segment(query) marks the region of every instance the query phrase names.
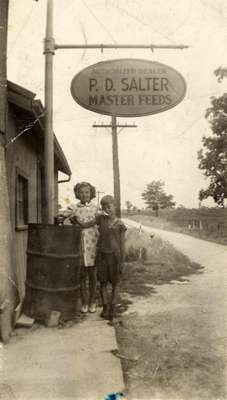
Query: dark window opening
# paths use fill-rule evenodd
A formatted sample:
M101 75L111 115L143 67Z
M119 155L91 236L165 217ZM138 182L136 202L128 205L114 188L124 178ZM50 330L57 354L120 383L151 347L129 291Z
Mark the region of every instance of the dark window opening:
M18 174L17 172L16 193L16 229L27 229L28 221L28 179L23 175L19 172Z

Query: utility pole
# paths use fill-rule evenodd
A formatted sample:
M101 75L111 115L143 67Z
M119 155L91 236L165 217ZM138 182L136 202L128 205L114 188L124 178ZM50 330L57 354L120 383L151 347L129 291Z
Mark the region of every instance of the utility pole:
M184 49L188 47L184 45L175 45L151 44L147 45L143 44L91 44L56 44L53 35L53 0L47 0L47 23L46 36L44 43L45 65L46 65L45 72L45 139L45 191L47 194L47 211L46 222L52 224L54 220L54 169L53 162L54 158L53 135L53 64L53 57L55 53L55 50L65 49L99 49L102 53L104 49L149 49L153 51L155 49Z
M111 123L112 124L93 124L94 129L95 128L111 128L112 140L112 150L113 168L114 196L116 204L116 214L119 218L121 215L121 201L120 180L119 156L118 153L118 135L117 128L121 128L121 130L125 128L134 128L138 127L134 124L130 125L126 124L117 124L117 120L116 116L112 116Z
M97 206L99 206L100 200L100 195L105 193L102 191L97 191Z
M8 104L7 99L7 40L8 16L9 0L1 0L0 3L0 224L1 228L0 235L0 255L1 253L0 262L0 305L2 309L2 313L8 314L9 310L5 309L5 306L9 300L10 290L8 277L10 277L11 267L11 226L9 206L9 199L6 166L5 149L4 145L6 141L7 113ZM4 342L7 342L10 334L10 327L8 323L4 323L4 317L1 321L1 337Z
M116 122L116 116L112 116L112 147L113 167L113 171L114 191L114 196L116 203L116 215L121 218L121 201L120 180L120 171L119 164L118 143L117 129Z

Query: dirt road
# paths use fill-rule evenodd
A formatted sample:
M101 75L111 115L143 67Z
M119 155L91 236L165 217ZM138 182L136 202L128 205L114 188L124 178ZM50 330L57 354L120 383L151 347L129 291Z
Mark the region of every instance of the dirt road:
M161 398L173 397L188 398L224 398L224 379L226 375L223 368L227 365L226 352L227 346L226 337L227 331L226 316L227 294L227 246L220 245L177 233L164 231L143 226L142 229L148 233L152 232L173 244L176 248L186 255L193 261L197 262L204 266L203 273L193 275L181 282L172 280L171 285L157 286L157 293L149 298L137 298L130 307L129 313L137 313L140 317L152 315L154 320L158 315L163 321L169 319L169 323L163 328L167 329L167 337L174 336L177 343L174 356L182 343L182 347L187 346L188 356L190 355L190 364L184 374L180 376L181 384L174 380L177 374L173 375L168 392L161 384L156 386L156 394ZM124 219L129 226L139 226L136 222ZM198 361L198 354L201 356ZM214 377L213 382L210 376Z

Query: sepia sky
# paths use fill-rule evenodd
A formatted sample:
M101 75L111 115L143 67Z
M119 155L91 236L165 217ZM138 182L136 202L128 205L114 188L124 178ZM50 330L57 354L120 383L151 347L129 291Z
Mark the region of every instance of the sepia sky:
M127 200L142 208L141 194L148 182L161 179L165 182L167 192L173 194L175 201L188 207L198 207L198 191L207 183L198 167L197 154L202 145L202 137L209 134L210 129L204 115L212 96L217 96L226 91L226 82L218 83L213 73L216 68L227 65L227 0L122 0L54 0L54 36L57 43L71 44L100 43L184 44L191 46L185 50L157 50L153 52L149 50L106 50L102 53L98 50L57 50L54 59L54 131L65 153L73 173L71 183L61 185L60 198L62 205L66 196L73 198L72 189L75 183L82 180L91 181L100 192L113 193L111 134L104 128L92 128L93 123L110 123L110 117L92 112L82 108L73 100L70 91L71 79L82 69L97 62L111 59L132 57L162 62L178 70L187 81L187 91L185 99L173 109L155 115L136 118L118 118L119 123L136 123L137 128L123 130L119 135L119 149L121 181L122 205ZM43 41L45 29L46 0L10 0L8 51L8 79L36 93L38 99L44 100L44 68ZM203 205L213 205L210 200Z

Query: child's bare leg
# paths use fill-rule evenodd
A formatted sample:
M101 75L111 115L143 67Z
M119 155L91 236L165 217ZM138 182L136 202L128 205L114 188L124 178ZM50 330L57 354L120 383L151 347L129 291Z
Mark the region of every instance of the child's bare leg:
M80 293L81 297L82 307L81 311L85 312L87 311L86 309L88 304L87 291L86 285L87 275L87 270L86 272L85 267L83 267L84 269L81 275L80 282Z
M111 305L115 305L117 303L119 292L119 283L112 283L111 299L110 305L111 303Z
M94 267L90 267L88 268L89 286L89 305L91 306L95 304L96 300L96 293L97 279L96 268Z
M100 286L100 291L102 300L103 308L103 309L100 315L103 318L108 319L109 315L108 295L107 292L107 283L101 283Z
M107 287L107 283L100 283L100 290L102 301L103 306L106 305L107 305L108 301Z
M117 317L116 316L115 306L118 300L119 290L119 283L112 283L111 300L109 314L110 321L113 317Z

